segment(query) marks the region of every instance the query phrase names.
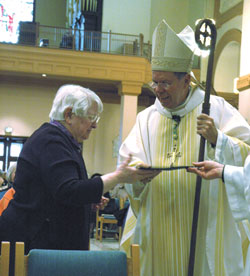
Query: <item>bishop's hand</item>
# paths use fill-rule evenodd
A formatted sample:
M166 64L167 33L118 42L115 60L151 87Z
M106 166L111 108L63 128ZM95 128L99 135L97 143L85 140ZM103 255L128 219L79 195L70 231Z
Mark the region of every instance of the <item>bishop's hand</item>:
M197 117L197 133L201 135L209 142L214 146L216 146L218 134L218 132L214 122L213 118L209 116L206 114L203 113Z
M186 170L189 172L194 173L202 177L202 178L210 180L218 178L222 178L223 170L224 165L216 162L214 161L204 161L202 162L193 162L193 165L196 167L190 167Z

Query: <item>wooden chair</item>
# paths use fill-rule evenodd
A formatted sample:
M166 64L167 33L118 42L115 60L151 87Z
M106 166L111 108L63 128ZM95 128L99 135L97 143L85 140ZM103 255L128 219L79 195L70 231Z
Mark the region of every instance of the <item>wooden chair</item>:
M118 221L114 215L110 214L104 214L100 215L99 212L99 210L97 210L96 213L96 240L98 240L99 239L102 243L103 231L103 225L106 224L118 224ZM128 197L121 197L118 199L117 197L116 200L119 200L119 204L118 202L119 208L120 210L124 208L126 206ZM122 235L122 226L119 226L118 228L119 238L119 242L120 242Z
M16 242L15 269L15 276L60 276L92 276L96 275L109 276L140 276L140 268L139 245L131 245L131 258L127 258L125 252L111 250L109 251L91 251L69 250L56 250L34 249L30 251L28 255L24 255L24 242Z
M106 224L113 224L117 225L118 224L118 220L116 219L114 215L110 214L104 214L100 215L99 212L99 210L97 210L96 213L96 240L98 240L99 239L102 243L103 231L103 225ZM119 234L119 240L121 236L121 227L118 228Z
M132 244L131 247L131 258L128 258L127 256L127 275L130 276L140 276L140 248L138 244Z
M113 214L101 214L101 216L98 209L96 212L96 240L98 240L99 239L102 243L103 231L103 225L106 224L113 224L117 225L118 223L118 221ZM122 228L120 227L118 228L119 236L119 241L121 237ZM121 201L118 199L116 200L119 200L119 205Z
M0 275L3 276L8 276L9 274L9 270L10 252L10 242L1 241L1 247L0 264Z

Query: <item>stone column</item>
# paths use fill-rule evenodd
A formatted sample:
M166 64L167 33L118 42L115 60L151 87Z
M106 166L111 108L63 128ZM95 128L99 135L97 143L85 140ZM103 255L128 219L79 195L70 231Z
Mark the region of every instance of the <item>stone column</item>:
M119 94L121 97L121 104L120 131L120 144L126 138L135 123L136 119L137 111L138 97L141 93L141 91L143 83L137 82L132 82L124 81L119 84L118 89Z

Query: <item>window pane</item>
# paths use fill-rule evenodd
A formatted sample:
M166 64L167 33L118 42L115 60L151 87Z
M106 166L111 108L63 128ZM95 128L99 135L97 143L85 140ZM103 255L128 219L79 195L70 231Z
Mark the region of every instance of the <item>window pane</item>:
M13 164L17 162L15 161L10 161L9 166L9 167Z
M0 31L1 35L0 40L2 42L6 42L17 43L18 39L18 34L19 22L22 21L28 21L32 22L33 20L33 4L34 0L0 0Z
M18 157L20 154L21 150L23 146L23 144L21 143L11 143L10 156L13 157Z
M2 142L0 142L0 156L3 156L4 154L4 143Z
M4 170L3 167L3 161L0 161L0 169L3 170Z

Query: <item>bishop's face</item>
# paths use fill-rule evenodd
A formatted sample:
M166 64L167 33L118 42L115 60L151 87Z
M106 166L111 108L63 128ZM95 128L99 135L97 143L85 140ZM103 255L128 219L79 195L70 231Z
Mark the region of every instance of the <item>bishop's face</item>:
M159 71L153 71L152 75L152 79L155 84L154 93L161 103L163 107L164 107L172 109L177 107L183 103L187 97L190 81L190 75L188 74L184 75L180 80L173 72Z

